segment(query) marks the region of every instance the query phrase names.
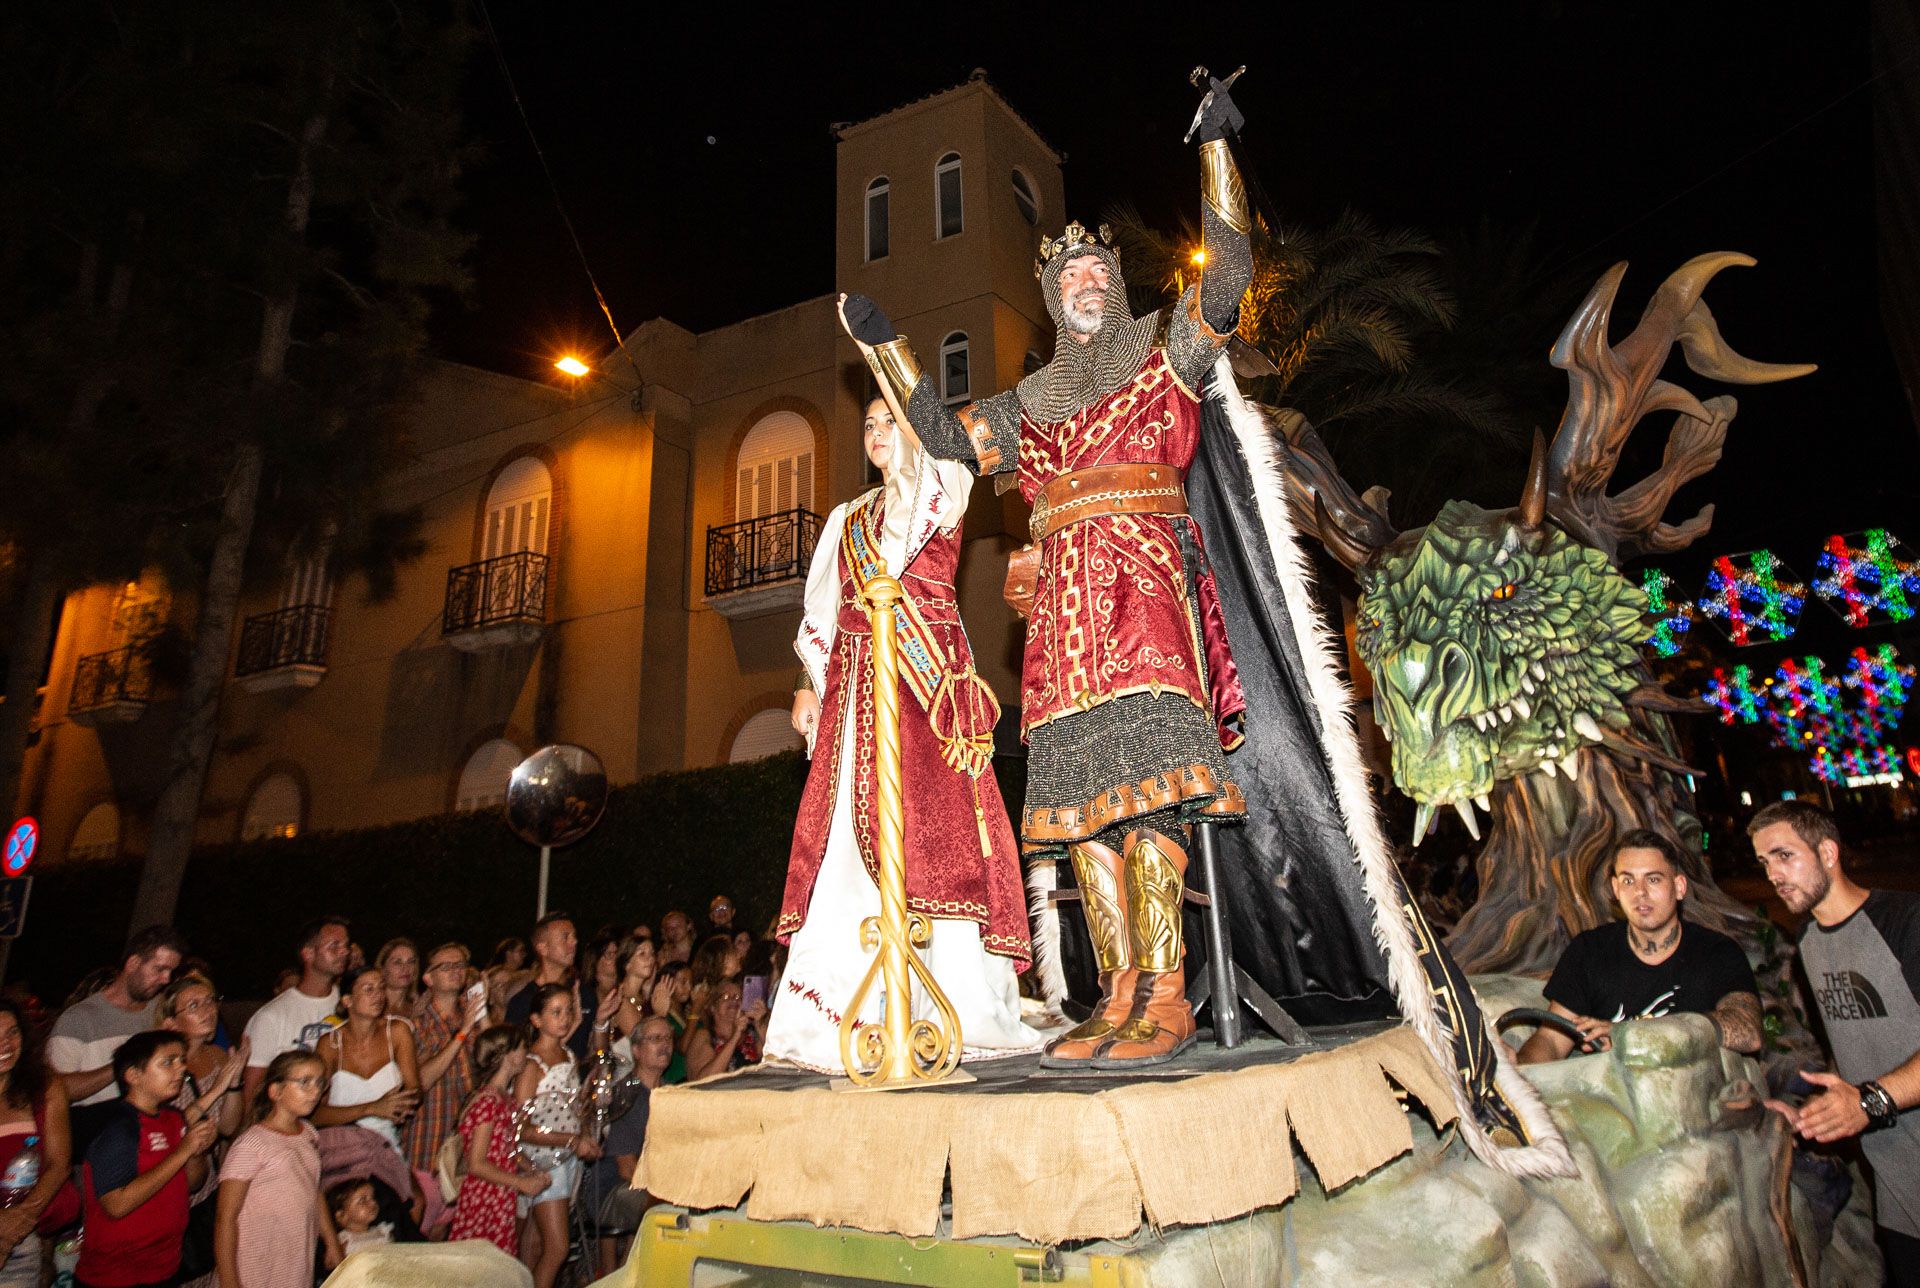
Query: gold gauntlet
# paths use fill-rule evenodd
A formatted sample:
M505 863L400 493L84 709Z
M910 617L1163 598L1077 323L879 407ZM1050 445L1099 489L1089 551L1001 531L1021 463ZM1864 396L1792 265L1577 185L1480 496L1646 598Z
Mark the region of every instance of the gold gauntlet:
M1203 143L1200 148L1203 198L1216 215L1236 233L1247 234L1251 227L1245 188L1226 141L1219 139Z
M905 414L913 390L922 376L922 370L904 335L899 335L893 340L871 349L867 355L870 368L882 387L892 393L901 413Z

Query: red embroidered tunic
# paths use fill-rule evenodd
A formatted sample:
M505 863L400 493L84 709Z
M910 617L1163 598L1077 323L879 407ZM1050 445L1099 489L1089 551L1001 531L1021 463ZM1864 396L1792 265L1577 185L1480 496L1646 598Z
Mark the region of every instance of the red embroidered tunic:
M1032 954L1018 848L991 768L975 779L948 766L926 710L908 683L904 636L899 689L907 901L910 908L936 918L965 919L978 923L984 948L1025 968ZM870 877L878 883L871 630L867 614L857 601L855 577L843 549L838 555L839 601L818 721L819 737L797 819L782 910L775 933L785 940L804 923L811 894L825 854L841 772L851 772L854 827L860 857ZM972 667L972 651L959 621L954 582L962 545L958 531L932 531L899 579L951 671ZM870 522L877 530L880 493L852 506L846 523ZM851 749L841 745L848 700L854 702ZM981 818L993 853L982 854Z
M1040 570L1024 650L1022 732L1121 696L1145 691L1181 693L1217 718L1223 746L1237 745L1228 723L1244 706L1232 673L1211 571L1196 568L1197 603L1191 603L1176 522L1184 522L1198 545L1198 527L1175 516L1133 514L1092 517L1059 529L1040 543ZM1064 421L1043 424L1021 415L1018 482L1030 504L1042 486L1061 475L1095 466L1126 463L1167 465L1184 472L1194 458L1200 425L1200 398L1179 381L1160 346L1153 347L1132 382Z

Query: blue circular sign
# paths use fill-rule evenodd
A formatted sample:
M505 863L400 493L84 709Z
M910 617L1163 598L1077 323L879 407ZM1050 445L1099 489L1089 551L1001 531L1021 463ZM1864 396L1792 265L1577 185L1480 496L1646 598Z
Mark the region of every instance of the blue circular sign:
M19 819L7 833L3 854L0 858L0 871L11 877L20 876L27 870L36 849L39 835L37 822L30 816Z

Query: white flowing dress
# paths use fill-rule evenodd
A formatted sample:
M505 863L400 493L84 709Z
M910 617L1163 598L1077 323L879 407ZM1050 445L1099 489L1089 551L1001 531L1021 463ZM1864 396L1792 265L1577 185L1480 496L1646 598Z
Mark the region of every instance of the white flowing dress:
M765 1058L826 1072L842 1072L839 1020L874 958L860 943L861 921L879 914L879 893L862 860L855 837L852 800L854 774L846 765L839 771L827 846L802 926L792 934L788 962L773 1004L764 1047ZM960 1018L963 1062L1033 1052L1043 1045L1043 1036L1023 1023L1014 961L986 950L975 921L935 918L930 944L921 957ZM898 577L929 540L957 541L973 477L962 464L934 460L916 449L888 479L882 549L889 574ZM847 514L864 497L836 506L822 526L806 583L804 620L795 646L818 693L824 691L840 605L840 545ZM851 726L858 703L843 703L843 736L826 744L850 758L862 752ZM880 1021L882 985L877 981L860 1012L863 1023ZM916 980L910 1013L916 1020L934 1010L929 996ZM902 708L902 719L922 717L909 704ZM909 533L932 533L909 548ZM913 863L913 837L906 837L907 863Z

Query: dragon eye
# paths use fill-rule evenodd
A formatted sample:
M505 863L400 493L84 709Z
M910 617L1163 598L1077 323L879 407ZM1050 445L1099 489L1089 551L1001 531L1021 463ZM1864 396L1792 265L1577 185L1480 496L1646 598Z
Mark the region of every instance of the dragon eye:
M1487 596L1488 601L1501 602L1511 600L1517 592L1518 587L1516 582L1508 582L1492 590Z

